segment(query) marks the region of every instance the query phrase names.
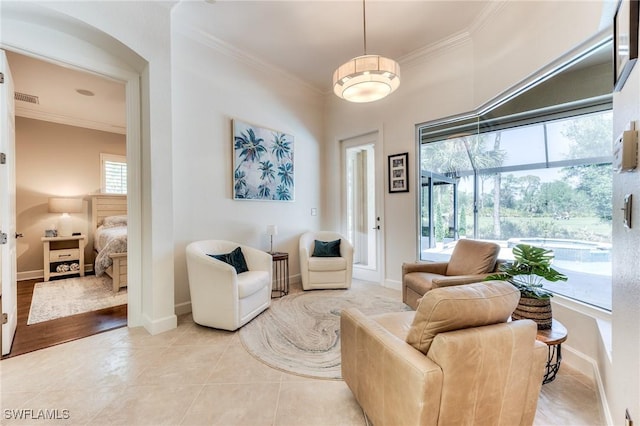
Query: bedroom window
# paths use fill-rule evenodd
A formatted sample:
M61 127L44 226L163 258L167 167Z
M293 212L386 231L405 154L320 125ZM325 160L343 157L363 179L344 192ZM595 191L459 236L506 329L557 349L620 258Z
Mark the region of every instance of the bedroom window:
M100 154L101 170L101 192L111 194L127 194L127 164L125 156L109 154Z

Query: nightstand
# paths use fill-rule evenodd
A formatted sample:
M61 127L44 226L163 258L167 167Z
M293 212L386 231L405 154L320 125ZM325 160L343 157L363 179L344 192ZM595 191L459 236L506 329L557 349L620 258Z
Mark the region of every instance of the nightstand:
M80 276L85 276L84 265L84 250L87 238L83 235L73 235L75 236L42 237L44 256L44 281L48 281L52 277L80 274ZM68 265L70 269L60 272L56 271L59 265ZM73 263L78 264L78 270L71 270L70 267Z

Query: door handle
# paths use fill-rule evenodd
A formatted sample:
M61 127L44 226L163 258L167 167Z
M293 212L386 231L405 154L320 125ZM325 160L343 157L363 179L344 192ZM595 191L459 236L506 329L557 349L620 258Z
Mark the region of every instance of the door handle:
M377 226L372 228L372 230L380 230L380 226L378 224Z
M16 240L18 238L22 238L24 235L21 233L16 233L15 236Z

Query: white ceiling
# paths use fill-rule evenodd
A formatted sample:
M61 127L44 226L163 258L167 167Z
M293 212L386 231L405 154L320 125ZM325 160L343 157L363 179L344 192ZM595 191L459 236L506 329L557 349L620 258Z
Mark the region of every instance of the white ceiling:
M284 72L305 83L320 93L330 93L333 70L351 58L363 54L363 3L358 0L331 1L327 0L247 1L184 0L173 7L172 20L202 32L227 49ZM125 132L125 90L122 84L83 72L62 67L9 52L8 59L13 74L16 91L40 97L39 106L16 100L17 115L121 133ZM474 27L481 24L494 8L505 2L492 0L413 0L409 1L387 0L369 0L366 4L367 54L378 54L398 60L402 64L451 38L473 31ZM77 89L90 90L96 94L91 97L78 95Z
M352 58L364 54L363 3L357 0L329 1L239 1L183 2L174 7L173 18L196 28L259 61L284 70L322 92L331 92L332 73L338 66ZM408 55L435 44L467 29L488 10L500 3L493 1L399 1L395 0L375 1L368 0L366 4L366 27L367 53L381 55L400 61Z
M74 69L67 68L37 59L8 51L7 58L14 82L14 92L38 97L38 104L15 100L16 115L31 118L111 132L124 134L126 130L125 87L123 83L110 80L103 77ZM95 96L87 96L77 93L78 89L91 91Z

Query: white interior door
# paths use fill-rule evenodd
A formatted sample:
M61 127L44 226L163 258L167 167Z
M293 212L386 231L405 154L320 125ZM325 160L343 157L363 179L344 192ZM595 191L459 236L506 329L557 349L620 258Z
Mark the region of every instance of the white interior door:
M2 356L10 352L17 325L17 293L16 264L15 179L15 137L14 94L13 83L6 57L5 51L0 49L0 71L3 77L0 87L0 153L4 154L0 166L0 234L2 238L0 246L0 276L2 292L2 312L8 319L2 323Z
M377 131L348 139L342 141L343 205L343 232L354 247L354 278L368 281L381 282L383 275L383 264L382 253L383 241L381 207L383 198L382 163Z

